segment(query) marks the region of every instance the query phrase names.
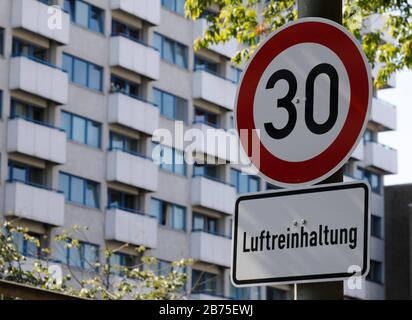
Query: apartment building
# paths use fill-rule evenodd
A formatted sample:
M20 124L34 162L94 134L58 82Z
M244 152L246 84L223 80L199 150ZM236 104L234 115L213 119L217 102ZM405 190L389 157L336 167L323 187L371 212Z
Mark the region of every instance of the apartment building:
M213 129L224 137L233 126L234 99L241 72L230 60L238 45L233 41L197 52L192 49L193 42L207 26L204 20L192 22L183 17L183 0L0 0L0 80L1 102L0 139L0 210L5 218L17 218L50 249L55 260L84 272L92 272L89 262L103 261L103 250L127 243L148 248L147 254L159 258L159 273L167 269L172 261L183 258L193 258L196 262L188 270L187 294L193 299L286 299L291 297L290 286L235 289L229 281L230 266L231 226L235 200L238 194L274 188L256 176L243 174L239 166L230 164L231 156L220 150L211 150L200 144L195 146L195 155L201 155L194 165L182 164L184 146L166 141L152 142L156 129L163 128L175 133L178 129L177 123L183 123L183 132L194 127L202 132ZM373 189L373 208L372 271L362 290L346 290L347 296L359 298L383 298L384 253L382 231L384 214L382 176L396 172L396 151L377 143L378 132L396 129L396 108L375 97L367 133L345 169L348 178L368 179ZM66 249L52 240L53 236L76 224L88 229L77 236L82 240L80 250ZM49 28L47 24L50 13L48 4L56 4L64 8L61 28ZM129 248L124 248L113 257L115 263L126 266L134 265L139 257ZM38 256L39 252L21 239L21 249L25 254ZM203 159L218 159L217 164L205 165ZM43 240L41 235L47 235L49 240Z

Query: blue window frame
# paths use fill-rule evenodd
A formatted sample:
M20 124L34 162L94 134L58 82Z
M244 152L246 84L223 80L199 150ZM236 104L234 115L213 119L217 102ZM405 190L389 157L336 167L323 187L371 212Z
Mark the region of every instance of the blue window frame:
M144 100L143 99L140 94L140 85L137 83L112 75L111 78L111 92L114 93L121 93L140 100Z
M43 48L31 43L17 38L13 38L12 54L14 57L19 56L23 56L42 62L48 62L48 58L47 49Z
M65 111L61 111L61 128L66 132L68 139L84 144L97 148L101 148L101 124L92 120L69 113Z
M154 103L160 108L160 113L165 116L171 119L187 122L187 118L188 102L184 99L176 96L169 93L156 88L153 88Z
M185 0L162 0L162 2L161 2L163 7L180 15L184 16L184 10Z
M244 174L240 171L235 169L231 169L231 182L236 188L237 192L241 194L244 193L256 192L260 191L260 179L257 177Z
M186 69L188 68L188 48L187 46L176 41L166 37L158 33L154 33L153 45L160 53L161 58L166 61L173 64Z
M218 128L219 126L219 115L215 113L207 111L203 109L196 107L195 106L194 117L194 123L203 123L213 127Z
M5 31L3 27L2 29L0 26L0 55L3 56L4 54L4 35Z
M230 70L231 76L230 75L231 80L235 83L239 83L242 75L243 70L240 69L232 66Z
M60 241L56 247L57 251L55 255L56 260L62 263L70 266L88 271L98 271L98 267L96 265L99 261L99 246L85 242L80 241L78 247L73 246L69 248L64 241ZM68 242L72 242L69 239Z
M218 75L219 75L220 67L218 63L214 62L204 58L203 57L195 56L194 63L195 61L195 70L204 70L211 73Z
M63 70L67 72L69 76L70 81L84 87L102 92L103 80L103 68L97 65L87 61L65 53L63 55Z
M111 273L116 275L123 276L124 274L125 273L118 269L126 268L131 269L131 268L135 268L138 263L137 258L136 256L131 255L123 253L116 252L111 255L110 258L109 262L111 267Z
M223 296L223 279L219 275L212 273L197 270L193 269L192 272L192 293L202 293L211 295L216 296Z
M41 247L37 246L36 242L40 243L41 245L41 236L36 234L30 233L28 235L33 238L30 240L25 237L22 233L13 233L12 236L13 237L13 241L19 253L26 257L37 259L41 258Z
M152 160L159 165L159 167L163 170L174 173L179 175L186 176L186 163L184 157L184 152L176 149L159 144L154 143L153 146L153 153L152 151L153 158Z
M186 208L181 206L163 201L158 199L152 198L151 201L151 215L157 218L159 225L167 226L173 229L177 230L186 231Z
M59 177L59 181L60 191L63 192L67 201L78 204L93 208L99 208L100 188L99 184L96 182L82 178L72 175L66 173L60 172Z
M104 10L81 0L64 0L64 8L69 14L72 22L96 32L100 33L104 33Z
M371 187L371 189L374 193L381 194L382 190L382 178L380 175L360 167L357 167L355 173L355 178L362 180L368 181Z
M39 123L46 124L45 119L45 109L20 101L16 99L12 99L11 102L11 118L16 118L16 117L25 119L29 121L37 122Z
M130 26L115 20L112 20L112 36L122 35L134 41L141 42L142 42L142 35L140 29L136 28Z
M11 181L18 181L27 184L41 187L45 187L45 177L44 170L30 166L25 164L19 163L13 161L9 161L8 166L8 179Z
M115 190L109 188L108 193L108 208L115 208L122 209L126 211L137 211L139 206L138 196Z
M131 138L114 132L110 132L110 149L113 150L121 150L121 151L137 155L141 155L141 150L140 141L137 139Z

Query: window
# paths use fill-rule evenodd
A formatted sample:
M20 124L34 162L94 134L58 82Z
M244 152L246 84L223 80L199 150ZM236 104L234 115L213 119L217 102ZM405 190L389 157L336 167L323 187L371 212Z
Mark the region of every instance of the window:
M108 207L111 208L117 208L125 210L134 212L135 211L139 208L139 204L138 197L135 195L115 190L109 189L108 194Z
M110 263L112 275L113 274L121 276L123 275L122 269L126 268L130 269L134 268L137 264L137 257L135 256L130 255L116 252L111 255L109 263Z
M214 113L195 107L195 111L194 120L195 123L203 123L213 127L219 127L219 118L218 114Z
M173 64L186 69L188 68L188 47L180 43L169 38L163 36L157 33L154 33L154 46L160 53L161 58L166 61Z
M383 223L382 218L373 214L371 216L371 235L378 238L382 239L383 237Z
M17 250L22 255L29 258L40 259L41 255L41 246L37 246L41 244L41 237L40 235L29 233L28 235L33 238L32 239L28 239L21 233L13 233L13 240Z
M271 287L267 287L266 290L266 299L269 300L287 300L288 298L288 293L287 291L276 288Z
M45 109L22 102L14 99L12 99L11 102L11 118L23 118L27 120L42 123L46 122L45 121Z
M101 148L101 124L91 120L63 111L61 113L61 128L66 131L68 139L84 144L97 148Z
M372 131L370 129L366 129L363 137L364 143L369 142L375 141L374 135Z
M193 223L192 227L193 231L203 231L207 233L216 234L218 233L218 220L215 218L210 217L200 214L196 213L193 213Z
M154 98L154 102L160 109L160 113L165 116L171 119L187 122L187 116L188 104L187 100L181 98L173 95L164 91L154 88L153 91Z
M198 270L192 270L192 293L201 293L208 294L216 296L222 296L222 287L223 285L221 277L219 275L207 272L203 272Z
M151 201L151 215L157 218L159 224L165 226L171 227L173 229L185 231L186 229L186 210L184 207L177 205L165 202L164 201L152 198Z
M15 38L13 38L13 45L12 52L13 56L24 56L37 60L44 62L48 61L47 53L47 49L45 49L33 44L26 41Z
M137 155L138 154L140 154L140 141L137 139L128 137L114 132L110 132L110 149L113 150L121 150L121 151Z
M1 28L0 26L0 55L4 56L4 32L5 34L4 28Z
M229 280L230 286L230 297L231 299L242 300L247 300L251 299L251 288L237 288L232 285L230 281Z
M239 83L241 78L242 73L243 71L241 69L231 66L230 71L230 79L235 83Z
M244 174L240 171L239 170L231 169L231 182L236 188L238 193L241 193L256 192L260 191L260 179L257 177Z
M152 153L153 157L153 161L163 170L174 173L184 176L186 175L186 164L183 151L179 151L179 150L158 144L154 144Z
M204 70L211 73L218 74L219 72L219 64L217 63L198 56L195 56L195 70Z
M219 167L215 165L203 165L195 164L193 168L193 172L194 176L202 176L215 180L221 181L223 182L220 176L219 171Z
M174 12L178 13L180 15L184 16L184 8L185 0L162 0L162 6L167 9Z
M364 170L364 175L363 179L367 180L369 183L373 192L380 194L381 192L382 180L381 176L377 174L367 170Z
M122 23L115 20L113 20L112 23L112 34L113 36L120 35L124 36L138 42L141 42L141 31L138 29L127 25Z
M46 186L45 185L45 177L44 170L16 162L10 161L8 164L8 175L10 181L19 181L24 183L42 187Z
M79 85L85 87L99 91L102 91L103 75L103 68L87 61L81 59L64 53L63 56L63 70L67 72L69 76L70 81Z
M104 10L80 0L64 0L64 9L70 14L71 21L81 26L100 33L104 33Z
M114 93L122 93L129 96L134 98L141 99L140 90L140 85L136 83L126 80L116 76L112 75L111 78L111 92Z
M370 269L369 273L366 278L367 280L382 284L383 282L383 268L382 263L374 260L371 260L370 263Z
M96 265L99 261L99 246L92 244L84 242L80 242L78 247L74 247L68 248L64 242L58 242L57 250L56 255L56 260L61 263L88 271L97 271L98 269Z
M59 183L60 189L64 194L67 201L78 204L93 208L99 208L99 184L95 182L78 177L74 176L64 173L59 173Z

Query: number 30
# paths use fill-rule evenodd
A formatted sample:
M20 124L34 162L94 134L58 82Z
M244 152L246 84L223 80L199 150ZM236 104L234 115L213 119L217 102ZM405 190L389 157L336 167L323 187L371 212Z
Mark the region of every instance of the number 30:
M307 78L306 83L305 119L306 125L311 132L318 135L326 133L331 130L337 121L338 113L339 78L336 69L330 64L324 63L318 65L312 69ZM279 80L286 80L289 86L289 90L286 96L277 100L277 108L283 108L288 112L289 118L287 123L284 128L280 129L274 127L273 123L269 122L264 124L266 131L271 138L276 139L282 139L291 134L295 127L297 119L297 114L296 107L292 101L295 97L297 90L297 80L294 74L290 70L283 69L275 72L267 82L266 89L273 89ZM314 86L316 78L322 74L326 74L330 80L330 105L329 116L325 123L320 124L315 121L314 116Z

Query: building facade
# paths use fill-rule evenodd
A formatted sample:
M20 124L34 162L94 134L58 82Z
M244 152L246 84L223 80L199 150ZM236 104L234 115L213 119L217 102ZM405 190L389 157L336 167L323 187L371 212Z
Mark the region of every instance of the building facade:
M93 271L85 260L103 262L103 250L128 243L149 248L147 253L159 259L159 272L169 269L171 261L183 258L192 258L196 261L188 271L187 293L192 298L286 299L291 297L290 287L236 289L230 285L230 240L234 203L238 194L274 188L255 176L243 174L239 166L230 164L231 156L224 151L195 144L194 150L200 157L194 165L183 164L184 145L152 139L158 129L165 129L174 134L194 127L202 132L213 130L225 138L233 125L234 98L241 71L229 61L238 48L234 41L196 52L191 48L194 41L206 27L205 19L193 22L183 17L183 0L57 0L52 2L65 9L59 26L50 28L50 0L0 0L0 79L1 101L0 140L0 210L4 218L17 218L35 236L47 235L49 240L42 240L44 246L49 247L55 260L87 272ZM368 179L373 189L373 221L376 225L371 249L373 277L359 290L346 290L347 296L358 298L383 298L384 250L382 236L384 210L382 176L396 172L396 151L378 143L378 132L396 129L396 108L374 97L372 112L365 139L358 147L345 169L348 178ZM78 236L82 242L79 257L51 240L53 236L75 225L85 226L87 230ZM113 258L120 265L133 265L137 258L132 250L126 248ZM203 165L203 159L219 159L214 165ZM22 239L22 250L28 250Z

